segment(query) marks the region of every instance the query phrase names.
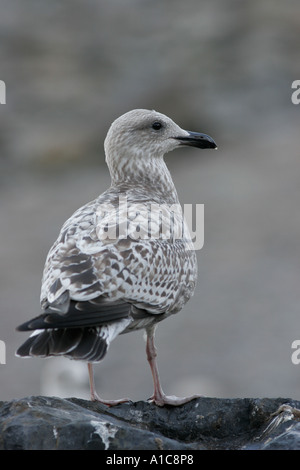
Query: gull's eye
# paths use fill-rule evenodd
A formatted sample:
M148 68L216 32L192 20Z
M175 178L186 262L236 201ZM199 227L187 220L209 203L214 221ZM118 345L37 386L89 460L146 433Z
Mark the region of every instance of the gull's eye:
M159 121L155 121L154 123L153 121L152 128L152 129L156 130L156 131L161 129L163 126L161 122Z

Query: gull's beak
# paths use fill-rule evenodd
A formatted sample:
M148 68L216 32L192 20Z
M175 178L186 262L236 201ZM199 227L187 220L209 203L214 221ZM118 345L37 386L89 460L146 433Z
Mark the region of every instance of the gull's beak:
M188 135L175 137L175 139L179 141L181 145L190 146L191 146L204 149L208 148L217 149L217 145L213 139L209 136L205 134L201 133L186 131Z

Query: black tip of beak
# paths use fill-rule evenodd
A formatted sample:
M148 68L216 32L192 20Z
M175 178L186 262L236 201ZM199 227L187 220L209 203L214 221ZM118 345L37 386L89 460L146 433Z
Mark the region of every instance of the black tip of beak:
M205 134L201 133L187 131L189 135L182 137L176 137L177 140L179 140L181 144L187 146L191 146L204 149L210 148L213 149L217 149L217 145L215 141L209 136Z

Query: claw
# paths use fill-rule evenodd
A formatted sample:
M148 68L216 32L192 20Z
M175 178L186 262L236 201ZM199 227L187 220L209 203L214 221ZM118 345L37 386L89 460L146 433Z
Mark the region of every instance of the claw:
M168 396L163 393L155 397L154 395L148 399L149 402L154 403L158 406L170 405L171 406L179 406L201 397L200 395L195 395L188 397L184 397Z
M92 395L91 393L91 401L99 402L108 406L115 406L119 404L128 402L132 401L128 398L124 398L115 400L105 400L99 397L97 393L95 391Z

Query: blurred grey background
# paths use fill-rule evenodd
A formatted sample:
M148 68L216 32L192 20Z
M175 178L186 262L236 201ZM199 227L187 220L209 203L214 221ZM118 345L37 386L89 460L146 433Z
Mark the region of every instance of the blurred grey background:
M300 77L300 5L298 0L256 0L245 2L237 0L88 0L82 1L2 0L0 20L0 79L6 82L6 104L0 105L0 210L1 267L0 298L0 339L6 343L6 364L0 364L0 401L37 394L86 397L88 389L87 367L64 359L22 359L14 357L15 350L27 336L14 330L17 325L39 313L40 282L45 258L63 223L78 208L109 187L109 174L104 162L103 141L111 121L132 108L151 108L168 115L184 128L210 134L218 143L218 152L180 149L166 157L182 203L205 204L205 240L203 249L198 251L199 279L195 296L181 313L159 325L157 336L158 358L163 387L168 394L197 393L219 397L300 397L300 366L291 363L292 342L300 338L300 316L299 251L300 107L291 103L291 83ZM95 367L98 392L105 398L129 397L135 400L146 399L152 394L152 379L146 359L143 335L139 332L116 338L103 362Z

